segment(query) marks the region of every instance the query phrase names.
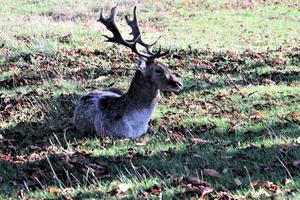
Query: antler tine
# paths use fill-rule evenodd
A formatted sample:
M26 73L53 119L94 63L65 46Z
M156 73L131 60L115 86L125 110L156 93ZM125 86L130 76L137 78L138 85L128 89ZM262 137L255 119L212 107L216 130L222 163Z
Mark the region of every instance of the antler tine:
M115 16L117 15L118 11L118 5L117 5L111 9L111 11L110 16L106 19L104 18L103 13L103 8L101 8L100 13L100 19L99 17L98 21L105 25L107 29L113 33L113 37L110 37L106 35L102 35L107 38L107 41L112 42L118 42L124 44L125 44L125 40L122 38L121 34L118 29L115 23Z
M150 54L149 60L153 60L160 57L164 56L170 53L170 48L168 51L161 54L161 47L160 47L158 52L156 53L155 53L152 51L154 46L155 46L161 37L160 35L152 44L147 44L142 40L142 36L139 40L136 41L142 46L145 47L148 54ZM136 12L137 8L135 5L133 12L133 18L134 19L130 20L127 14L125 17L126 21L132 30L130 34L133 35L133 39L127 41L131 42L135 40L139 34L141 36L141 34L138 23L137 19L137 15Z
M134 40L130 41L124 40L121 34L116 25L115 18L117 16L118 10L118 5L117 5L111 9L111 12L109 17L108 18L104 18L103 14L103 10L101 7L100 14L100 18L97 20L100 22L104 25L105 25L108 30L113 33L113 37L110 37L106 35L102 35L105 37L106 37L108 42L118 43L130 48L132 51L139 55L143 57L148 58L150 55L139 52L136 47L137 44L140 39L141 36L139 35L134 38Z
M172 47L169 47L169 49L163 53L161 53L161 47L160 45L158 52L150 57L149 56L149 60L153 60L157 58L165 56L171 53L171 51Z
M135 5L133 12L133 18L134 19L130 20L127 14L125 17L125 19L127 23L131 28L131 30L132 30L130 34L133 36L133 39L127 41L131 42L135 40L138 35L142 35L141 34L138 23L137 19L137 15L136 12L137 8ZM142 37L139 38L138 43L146 48L148 54L149 53L150 55L154 55L154 53L152 51L153 46L157 43L160 38L160 36L154 43L150 44L146 44L142 39Z

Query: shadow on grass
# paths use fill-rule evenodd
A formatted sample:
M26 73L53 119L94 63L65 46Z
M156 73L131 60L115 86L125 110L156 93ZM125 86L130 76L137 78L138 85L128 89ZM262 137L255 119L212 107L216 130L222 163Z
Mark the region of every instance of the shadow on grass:
M5 155L14 157L12 148L21 153L12 160L1 156L0 165L0 174L2 181L0 193L4 195L9 195L15 193L21 189L26 190L46 189L54 185L58 187L64 187L89 186L95 184L95 179L102 184L109 184L113 181L120 181L120 177L136 178L141 181L146 179L155 177L164 189L179 186L178 177L197 176L203 176L203 179L211 184L218 190L223 190L224 186L228 190L233 191L249 187L249 177L253 180L266 180L280 183L285 178L292 178L297 182L300 178L298 173L300 166L293 165L293 161L299 159L300 151L300 146L294 143L284 142L282 144L266 146L263 142L260 146L255 145L251 145L251 141L262 141L269 136L257 138L254 132L251 138L247 134L234 136L228 136L226 141L216 140L208 133L202 136L211 142L204 146L192 145L188 141L175 143L182 147L171 148L152 153L152 150L142 146L143 152L137 151L130 156L127 146L119 155L109 156L96 156L84 151L76 151L72 154L65 152L58 154L54 152L49 148L39 155L40 148L44 149L52 145L43 141L49 139L50 134L46 134L42 131L40 137L21 138L21 139L11 144ZM78 196L84 198L91 197L108 196L112 194L107 191L102 192L91 192L76 194ZM81 139L86 139L87 136L75 136L76 131L71 128L66 131L67 141L69 142ZM204 169L213 169L221 173L221 177L212 177L202 173ZM293 127L285 137L293 138L297 137L297 127ZM28 161L22 162L21 157L24 156L37 156L35 161ZM284 126L275 124L270 128L280 131L279 126L284 132ZM243 186L237 186L232 179L237 178L243 183ZM244 146L240 144L234 145L238 140L243 141L249 145ZM112 142L104 148L112 148L114 144ZM57 137L62 139L63 135L57 131ZM5 130L6 133L15 130L16 126L10 130ZM143 197L142 190L146 188L141 187L141 192L139 196ZM132 146L133 151L141 147ZM1 151L5 150L6 146L1 146ZM228 141L232 139L234 140L228 145ZM36 147L29 147L35 143ZM7 139L8 135L3 136ZM32 126L31 123L26 126ZM29 134L25 132L22 134Z

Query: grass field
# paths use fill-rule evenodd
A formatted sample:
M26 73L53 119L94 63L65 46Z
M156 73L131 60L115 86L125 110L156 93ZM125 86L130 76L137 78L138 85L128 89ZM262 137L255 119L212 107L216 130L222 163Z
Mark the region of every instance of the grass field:
M151 121L156 133L152 135L146 135L136 140L104 138L99 138L92 134L82 136L72 125L72 115L77 100L89 91L113 86L126 90L135 71L132 53L126 49L105 42L101 34L106 32L104 27L97 22L100 7L105 8L105 15L117 1L66 0L62 1L24 0L0 0L0 193L0 199L104 199L108 198L115 199L187 199L191 198L214 199L300 199L300 10L299 1L280 0L232 1L228 0L122 1L120 7L119 27L125 35L129 30L124 23L123 16L131 13L134 5L138 5L138 17L146 39L150 42L162 34L161 44L164 49L172 44L174 56L162 60L183 80L184 88L179 95L164 93Z

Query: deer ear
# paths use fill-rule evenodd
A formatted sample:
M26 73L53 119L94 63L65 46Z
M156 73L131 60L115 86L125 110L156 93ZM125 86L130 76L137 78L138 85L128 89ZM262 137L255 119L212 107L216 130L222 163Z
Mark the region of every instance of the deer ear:
M135 61L138 66L137 65L137 69L143 72L144 70L145 72L146 66L146 60L142 58L138 57L140 58L135 58Z

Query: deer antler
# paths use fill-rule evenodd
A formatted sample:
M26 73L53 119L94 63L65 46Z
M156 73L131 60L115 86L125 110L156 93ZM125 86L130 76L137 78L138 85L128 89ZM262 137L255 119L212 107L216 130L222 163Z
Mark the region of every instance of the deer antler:
M130 48L133 52L147 59L148 60L153 60L160 57L164 56L170 53L170 48L167 52L161 53L161 46L156 54L152 52L153 46L157 43L160 38L160 37L153 43L149 45L144 42L143 42L139 28L136 15L136 6L134 7L133 18L131 21L127 15L125 17L127 23L133 31L130 33L133 37L133 39L129 40L125 40L122 36L116 25L115 18L117 14L118 10L118 5L117 5L111 9L111 13L110 15L106 20L103 16L103 10L101 7L100 13L100 17L98 21L105 25L107 29L113 33L113 37L110 37L106 35L102 36L106 37L108 42L118 43ZM142 46L146 48L147 53L142 53L137 50L136 45L139 44Z

